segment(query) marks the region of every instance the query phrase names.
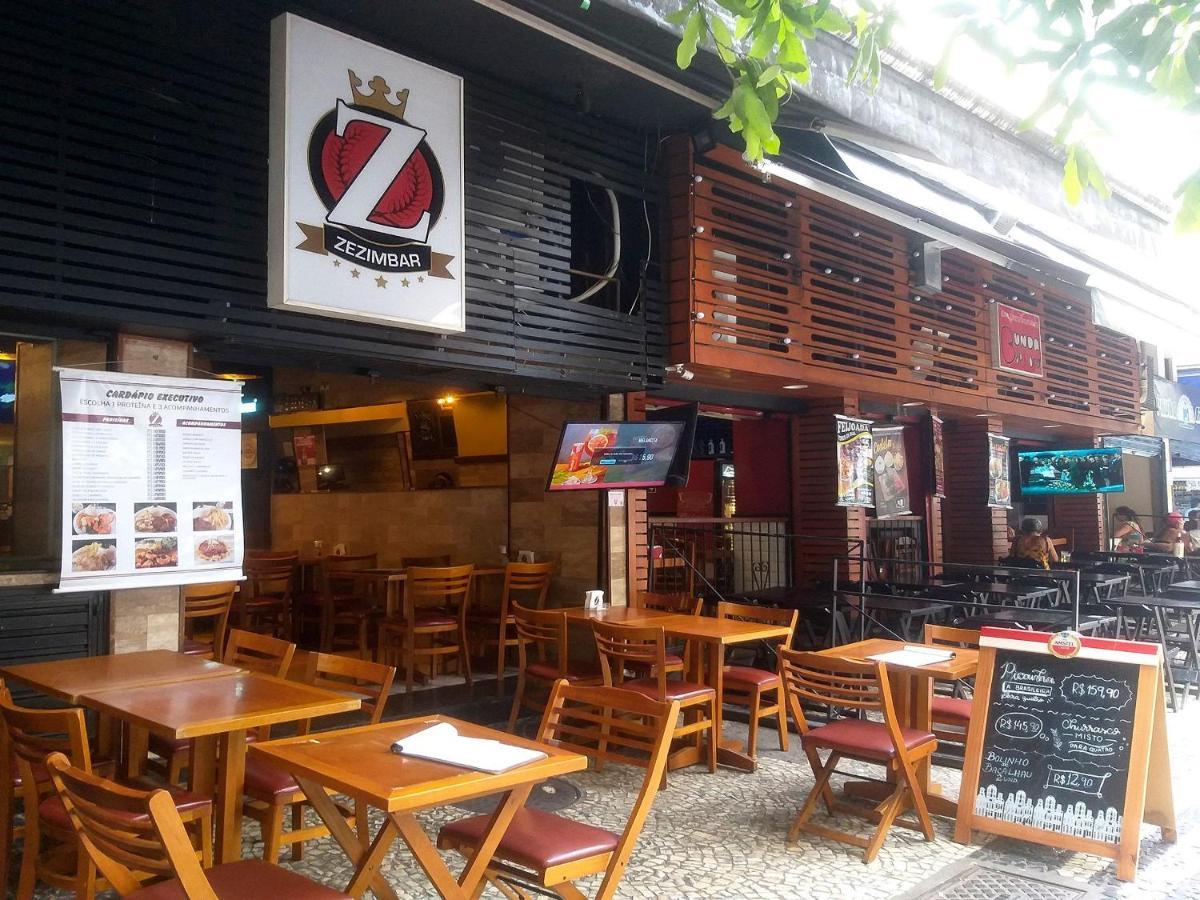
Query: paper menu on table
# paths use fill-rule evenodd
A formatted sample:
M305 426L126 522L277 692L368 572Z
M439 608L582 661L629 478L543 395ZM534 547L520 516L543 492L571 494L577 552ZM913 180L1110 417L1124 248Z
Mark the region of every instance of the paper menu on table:
M929 647L906 645L903 649L895 650L869 656L868 659L899 666L918 667L946 662L955 657L955 651Z
M500 773L546 757L546 753L537 750L506 744L496 740L462 736L451 723L441 722L392 743L392 751L398 754L446 763L489 773Z

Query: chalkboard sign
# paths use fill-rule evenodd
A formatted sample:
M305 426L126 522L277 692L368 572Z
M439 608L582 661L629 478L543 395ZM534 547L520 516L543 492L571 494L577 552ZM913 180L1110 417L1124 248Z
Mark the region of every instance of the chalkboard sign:
M1174 841L1174 820L1166 742L1160 652L1154 644L987 628L981 631L979 666L959 803L956 838L965 842L976 829L1117 859L1118 878L1129 881L1135 876L1141 821L1162 825L1164 840Z
M1065 659L1000 649L995 658L978 787L974 807L975 815L1080 837L1119 843L1132 737L1137 667L1092 660Z

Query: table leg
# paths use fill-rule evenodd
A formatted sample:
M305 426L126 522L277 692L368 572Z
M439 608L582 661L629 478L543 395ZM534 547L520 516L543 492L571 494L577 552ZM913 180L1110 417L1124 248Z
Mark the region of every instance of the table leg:
M475 896L477 888L485 877L487 867L514 815L525 804L533 786L532 783L512 789L507 793L492 815L491 820L484 833L483 839L469 858L458 880L458 885L466 898Z
M380 900L397 900L396 893L379 873L378 868L388 849L399 833L391 818L387 819L377 835L368 847L364 847L358 836L345 820L341 812L322 786L307 779L298 777L297 781L308 801L355 867L355 873L345 892L354 897L360 897L369 887Z
M246 745L246 730L240 729L224 733L220 737L217 772L217 805L215 817L216 827L216 855L218 863L228 863L237 861L241 858L242 814Z
M133 725L127 725L127 739L125 743L125 767L126 777L132 780L141 776L148 750L149 740L149 733L147 729Z
M1169 643L1166 627L1165 616L1161 607L1155 605L1154 614L1164 656L1164 668L1171 708L1173 712L1178 710L1173 670L1171 663Z
M195 739L191 744L188 771L188 787L190 791L205 796L213 796L216 790L217 777L217 737L213 735Z

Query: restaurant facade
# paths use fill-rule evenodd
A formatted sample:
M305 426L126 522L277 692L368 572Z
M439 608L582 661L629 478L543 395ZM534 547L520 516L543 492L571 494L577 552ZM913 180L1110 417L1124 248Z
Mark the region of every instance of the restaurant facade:
M869 191L811 156L794 154L774 173L748 167L734 150L705 138L708 113L656 81L507 14L458 0L379 12L322 4L76 4L15 9L5 18L4 263L0 278L3 354L13 381L0 538L5 556L3 656L175 646L180 631L178 590L153 588L56 595L61 471L55 366L243 380L243 501L247 548L342 548L389 561L446 556L482 564L527 553L557 563L553 595L567 602L599 584L617 601L654 584L655 522L690 518L723 527L745 518L832 543L776 577L801 578L828 571L828 560L901 520L917 557L989 563L1007 551L1016 474L993 471L997 435L1011 439L1011 448L1091 448L1103 433L1135 431L1142 404L1137 343L1097 324L1083 273L1014 245L966 238L931 214ZM268 302L268 273L284 245L270 246L271 22L288 11L462 78L462 254L449 270L463 287L461 326L434 330L299 311ZM546 477L563 422L653 417L656 408L695 402L714 431L692 465L701 500L640 490L546 494ZM893 432L892 470L906 468L905 509L883 510L839 499L838 427L851 419ZM1104 508L1095 493L1027 505L1075 549L1104 546ZM408 289L402 270L369 274L380 296ZM340 102L365 100L372 72L350 73ZM330 274L355 261L328 252L312 255ZM395 107L407 84L379 92Z

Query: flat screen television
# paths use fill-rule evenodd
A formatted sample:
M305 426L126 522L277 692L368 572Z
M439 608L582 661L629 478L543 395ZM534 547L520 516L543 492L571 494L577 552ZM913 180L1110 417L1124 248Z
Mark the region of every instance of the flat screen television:
M1040 495L1061 495L1123 492L1125 488L1123 475L1122 452L1120 448L1088 448L1077 449L1018 452L1018 461L1021 494L1029 496Z
M558 448L548 480L547 490L553 492L575 490L661 487L666 484L686 426L682 421L652 422L564 423Z
M699 407L696 402L646 411L647 421L659 422L676 421L684 423L684 429L666 479L666 485L683 487L688 483L690 472L690 465L697 424Z
M15 361L5 360L0 360L0 423L9 423L14 422L16 365Z

